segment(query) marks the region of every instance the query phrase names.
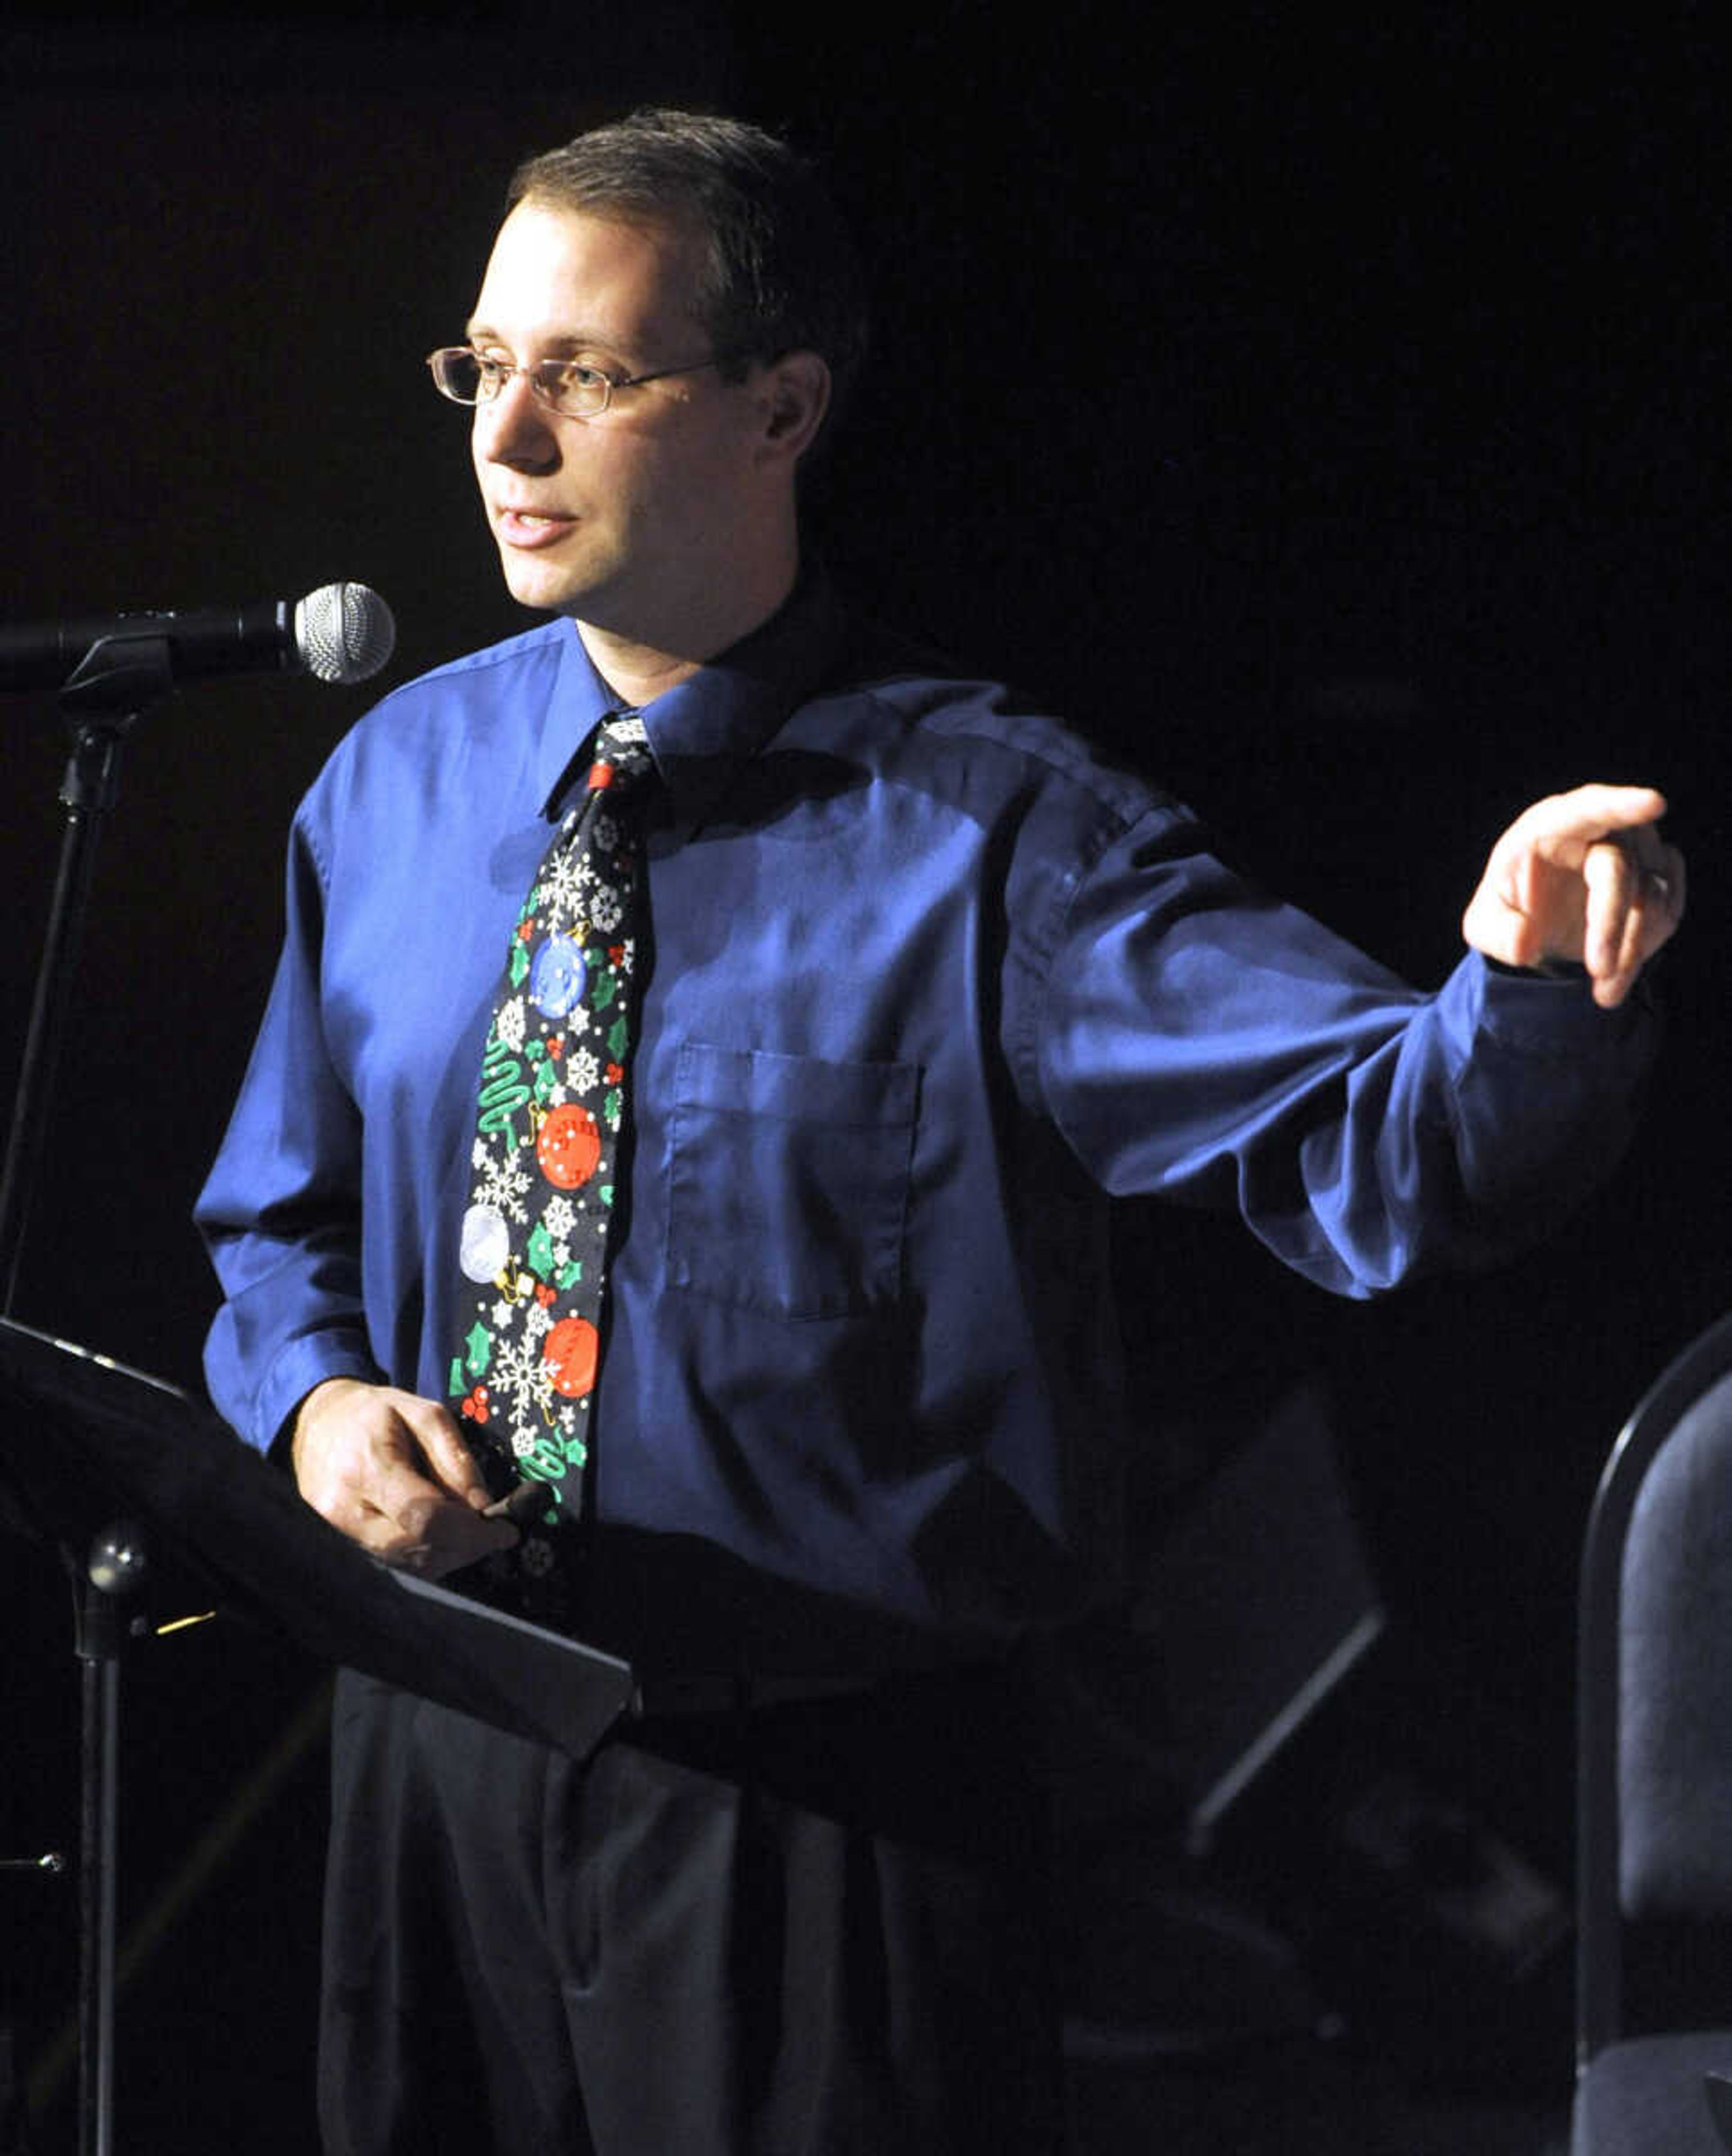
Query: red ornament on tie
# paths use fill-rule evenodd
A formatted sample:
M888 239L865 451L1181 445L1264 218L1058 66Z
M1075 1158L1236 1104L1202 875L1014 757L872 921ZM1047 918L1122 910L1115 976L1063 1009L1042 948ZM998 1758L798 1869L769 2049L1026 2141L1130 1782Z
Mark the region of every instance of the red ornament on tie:
M600 1134L594 1116L578 1103L563 1103L548 1111L536 1137L537 1159L545 1179L563 1189L574 1189L588 1181L596 1169L601 1153Z

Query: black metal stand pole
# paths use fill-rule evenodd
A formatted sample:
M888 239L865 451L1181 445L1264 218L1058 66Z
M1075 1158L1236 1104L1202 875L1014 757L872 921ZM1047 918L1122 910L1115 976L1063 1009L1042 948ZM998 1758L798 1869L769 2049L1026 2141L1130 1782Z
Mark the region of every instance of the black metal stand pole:
M82 1755L80 1979L79 2156L112 2156L115 2079L115 1994L117 1925L121 1659L128 1632L125 1601L141 1583L145 1567L141 1536L121 1524L100 1536L75 1584L78 1615L76 1651L80 1664Z
M116 1765L119 1738L120 1673L118 1646L81 1647L81 1740L84 1759L95 1765L83 1779L81 1814L80 1924L78 2022L80 2043L78 2148L84 2156L109 2156L112 2147L114 2022L118 1800ZM87 1606L80 1614L87 1637L109 1630L113 1613ZM108 1599L87 1586L88 1604L99 1605Z
M23 1241L53 1079L57 1065L93 870L100 818L114 798L118 778L121 736L111 728L79 730L59 794L68 814L15 1099L0 1199L0 1288L3 1288L3 1313L13 1314Z
M102 819L117 798L121 751L126 738L145 712L171 693L172 680L170 647L162 636L110 639L92 649L62 690L58 701L73 725L73 746L59 793L67 815L57 876L11 1121L0 1199L0 1315L13 1316L24 1233L39 1165L50 1086L58 1062Z
M171 655L166 639L144 636L113 638L92 648L58 700L73 725L73 746L59 790L66 824L0 1183L0 1315L13 1312L26 1225L39 1168L50 1090L59 1059L102 819L117 798L122 746L139 719L173 687ZM119 1603L136 1583L145 1563L141 1542L124 1527L111 1528L83 1561L67 1553L77 1604L76 1653L81 1666L81 1812L80 1983L80 2156L113 2156L114 2005L117 1889L120 1660L126 1625Z

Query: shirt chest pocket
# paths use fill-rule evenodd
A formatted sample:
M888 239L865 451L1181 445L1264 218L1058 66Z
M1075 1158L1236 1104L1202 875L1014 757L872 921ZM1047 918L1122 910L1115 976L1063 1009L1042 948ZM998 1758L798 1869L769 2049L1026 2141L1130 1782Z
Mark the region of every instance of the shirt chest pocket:
M668 1285L787 1318L823 1318L861 1313L892 1304L900 1293L904 1231L919 1090L918 1066L889 1063L842 1063L687 1041L678 1051L669 1142L666 1265Z

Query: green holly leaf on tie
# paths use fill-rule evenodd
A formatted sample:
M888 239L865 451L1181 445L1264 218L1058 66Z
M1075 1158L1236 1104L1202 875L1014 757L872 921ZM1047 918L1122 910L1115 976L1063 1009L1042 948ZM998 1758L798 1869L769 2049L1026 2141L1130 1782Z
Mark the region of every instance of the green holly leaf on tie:
M465 1339L465 1363L470 1373L478 1378L486 1373L491 1360L491 1336L486 1326L479 1319ZM457 1390L467 1390L465 1386L458 1386Z

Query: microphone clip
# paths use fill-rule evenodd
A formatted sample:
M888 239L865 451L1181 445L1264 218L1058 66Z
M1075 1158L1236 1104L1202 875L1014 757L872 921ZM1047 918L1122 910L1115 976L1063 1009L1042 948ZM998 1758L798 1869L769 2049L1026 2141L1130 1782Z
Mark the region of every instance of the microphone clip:
M110 725L123 730L169 696L176 686L172 648L165 634L146 632L103 636L90 647L57 695L59 706L69 716L82 724Z

